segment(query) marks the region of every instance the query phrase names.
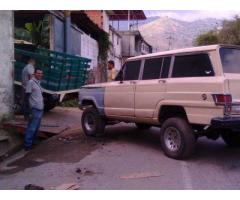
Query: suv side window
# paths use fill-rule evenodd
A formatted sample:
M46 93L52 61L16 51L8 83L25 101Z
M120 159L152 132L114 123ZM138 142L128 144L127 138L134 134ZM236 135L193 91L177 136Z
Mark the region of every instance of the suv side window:
M175 59L173 68L172 77L199 77L214 76L214 73L210 59L207 53L201 53L200 54L188 55L180 56L176 56Z
M162 60L164 59L160 58L150 58L152 59L147 59L145 60L143 73L142 80L157 79L159 79L162 65Z
M138 80L139 76L140 69L141 65L141 60L136 60L138 61L130 61L126 63L125 62L124 71L124 80Z
M163 66L162 67L161 78L167 78L169 73L170 66L171 62L171 57L164 57Z

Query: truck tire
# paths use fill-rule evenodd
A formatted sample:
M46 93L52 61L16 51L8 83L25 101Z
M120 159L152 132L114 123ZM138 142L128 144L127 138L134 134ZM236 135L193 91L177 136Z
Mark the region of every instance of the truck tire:
M51 95L51 94L44 93L43 95L44 99L44 111L47 112L51 110L55 107L56 107L59 101L59 96L55 95Z
M44 111L47 112L51 110L56 107L57 103L55 102L48 102L44 103Z
M84 109L81 120L82 127L84 132L86 136L94 137L99 136L103 136L105 133L105 122L95 107L88 107Z
M139 129L144 130L152 128L151 127L151 125L140 123L135 123L136 127Z
M168 157L176 159L183 159L188 157L193 153L195 146L196 140L192 129L186 120L182 118L168 118L163 124L160 131L160 136L161 146L164 152Z
M240 147L240 133L232 131L227 131L223 133L222 132L221 136L225 143L226 144L231 147Z

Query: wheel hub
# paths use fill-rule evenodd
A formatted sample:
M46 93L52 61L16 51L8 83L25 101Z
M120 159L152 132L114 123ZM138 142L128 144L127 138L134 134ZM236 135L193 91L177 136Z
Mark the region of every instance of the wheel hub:
M172 151L178 151L180 147L181 143L181 141L180 132L174 127L168 127L165 132L164 135L164 141L166 145L167 148Z

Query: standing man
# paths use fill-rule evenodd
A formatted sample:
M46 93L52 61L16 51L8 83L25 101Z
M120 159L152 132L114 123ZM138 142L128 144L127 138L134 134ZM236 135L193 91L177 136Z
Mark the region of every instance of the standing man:
M28 61L28 63L24 68L22 72L22 102L23 112L25 120L27 120L28 119L29 111L26 106L25 92L28 81L32 79L34 75L34 68L36 64L36 62L33 58L29 58Z
M43 113L44 105L42 91L40 84L40 80L41 80L43 75L43 71L39 68L35 68L34 75L34 77L30 80L28 82L26 86L26 91L25 96L26 102L25 102L28 108L30 108L31 112L31 116L29 120L27 128L25 132L24 145L25 150L27 151L31 149L32 149L33 142L40 126L41 121Z
M109 60L108 63L108 73L107 71L108 75L108 82L113 81L114 81L116 76L116 72L115 65L113 60Z

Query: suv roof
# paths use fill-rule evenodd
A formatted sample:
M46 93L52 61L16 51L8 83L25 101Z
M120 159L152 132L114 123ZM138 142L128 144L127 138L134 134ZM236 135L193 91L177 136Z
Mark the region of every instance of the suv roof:
M226 47L231 47L240 48L240 46L234 45L227 45L221 44L218 44L214 45L202 46L186 48L172 50L159 52L143 55L129 58L125 61L130 61L143 58L154 57L158 56L169 55L183 53L187 53L203 51L208 51L217 49L223 46Z

